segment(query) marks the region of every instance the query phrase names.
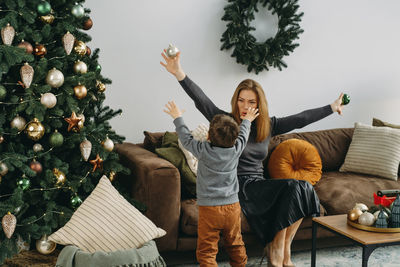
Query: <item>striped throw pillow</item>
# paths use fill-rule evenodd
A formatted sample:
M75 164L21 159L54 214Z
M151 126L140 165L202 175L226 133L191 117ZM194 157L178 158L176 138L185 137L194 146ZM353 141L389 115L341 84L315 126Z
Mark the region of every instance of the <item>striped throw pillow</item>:
M49 236L49 240L62 245L74 245L85 251L93 253L99 251L109 252L140 247L152 239L164 236L166 233L163 229L156 227L152 222L120 195L118 191L114 188L107 177L103 176L93 191L74 213L69 221L61 228Z
M344 172L355 172L379 176L385 178L393 180L397 180L398 176L397 174L400 161L400 130L387 127L376 127L367 125L360 123L355 123L355 128L351 144L345 158L345 160L339 171Z

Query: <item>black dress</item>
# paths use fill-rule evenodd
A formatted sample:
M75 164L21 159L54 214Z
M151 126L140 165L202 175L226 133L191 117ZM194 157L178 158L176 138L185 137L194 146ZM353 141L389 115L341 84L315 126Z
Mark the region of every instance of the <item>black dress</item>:
M319 199L314 189L311 184L305 181L292 179L265 179L263 176L264 171L263 166L263 161L266 157L268 152L268 146L271 136L288 132L294 129L301 128L311 123L321 119L333 113L329 104L320 108L307 110L294 115L280 118L271 117L271 133L263 142L256 142L256 124L252 123L250 135L246 146L239 160L238 170L237 168L239 183L239 197L241 208L251 227L264 245L272 240L277 232L289 226L301 218L308 216L318 216L320 211L319 208ZM195 83L186 76L180 83L184 90L193 100L197 108L209 121L217 114L230 114L218 108L214 104Z

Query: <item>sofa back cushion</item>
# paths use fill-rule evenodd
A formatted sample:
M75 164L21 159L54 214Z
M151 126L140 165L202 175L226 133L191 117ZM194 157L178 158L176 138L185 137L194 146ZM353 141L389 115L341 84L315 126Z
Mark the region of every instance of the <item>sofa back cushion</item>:
M162 139L165 133L166 132L151 132L145 131L143 132L145 136L143 143L144 148L152 152L155 152L155 149L161 147L162 143Z
M352 139L354 128L340 128L334 129L315 131L283 134L272 137L270 142L268 156L266 162L268 162L270 156L275 147L283 141L293 138L305 140L315 146L318 151L322 161L322 171L334 171L338 170L343 163Z

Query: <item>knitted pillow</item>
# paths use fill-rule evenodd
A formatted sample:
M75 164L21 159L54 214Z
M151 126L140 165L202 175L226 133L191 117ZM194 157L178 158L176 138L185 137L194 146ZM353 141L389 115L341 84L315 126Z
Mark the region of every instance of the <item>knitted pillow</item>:
M61 228L53 234L49 236L49 240L62 245L75 245L84 251L93 253L97 251L109 252L134 248L138 248L153 239L164 236L166 233L163 229L156 227L152 222L120 195L118 191L114 188L107 177L103 176L96 187L74 213L69 221Z
M198 161L198 159L189 151L185 148L183 146L180 141L181 140L178 140L178 144L180 149L181 149L185 156L187 162L190 168L195 175L197 175ZM204 124L200 124L196 129L191 132L191 135L192 133L194 139L200 141L206 141L208 137L209 126L208 126Z
M400 162L400 130L387 127L376 127L367 125L360 123L355 123L355 128L351 144L350 145L344 162L339 171L344 172L354 172L374 175L393 180L397 180L398 167Z
M307 141L298 139L288 139L279 144L272 153L268 163L268 170L271 178L290 178L309 181L313 186L320 180L322 173L322 162L317 149Z

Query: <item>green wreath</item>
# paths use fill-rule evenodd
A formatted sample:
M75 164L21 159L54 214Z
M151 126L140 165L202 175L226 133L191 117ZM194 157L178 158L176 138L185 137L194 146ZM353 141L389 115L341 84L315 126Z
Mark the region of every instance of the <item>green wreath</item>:
M282 67L287 67L286 63L281 59L295 49L299 44L293 42L298 39L300 34L304 32L301 28L299 24L304 13L296 13L299 7L296 0L228 0L229 4L224 8L225 13L221 20L229 22L226 30L223 34L221 40L222 43L221 50L228 49L234 47L231 57L236 57L237 62L248 66L246 71L250 72L254 70L256 74L265 69L269 71L269 67L275 67L282 71ZM272 37L261 43L256 41L256 39L251 33L255 28L250 26L250 21L255 19L254 13L258 12L257 5L260 2L264 8L267 6L268 10L272 10L272 14L277 14L279 21L277 34L272 39Z

